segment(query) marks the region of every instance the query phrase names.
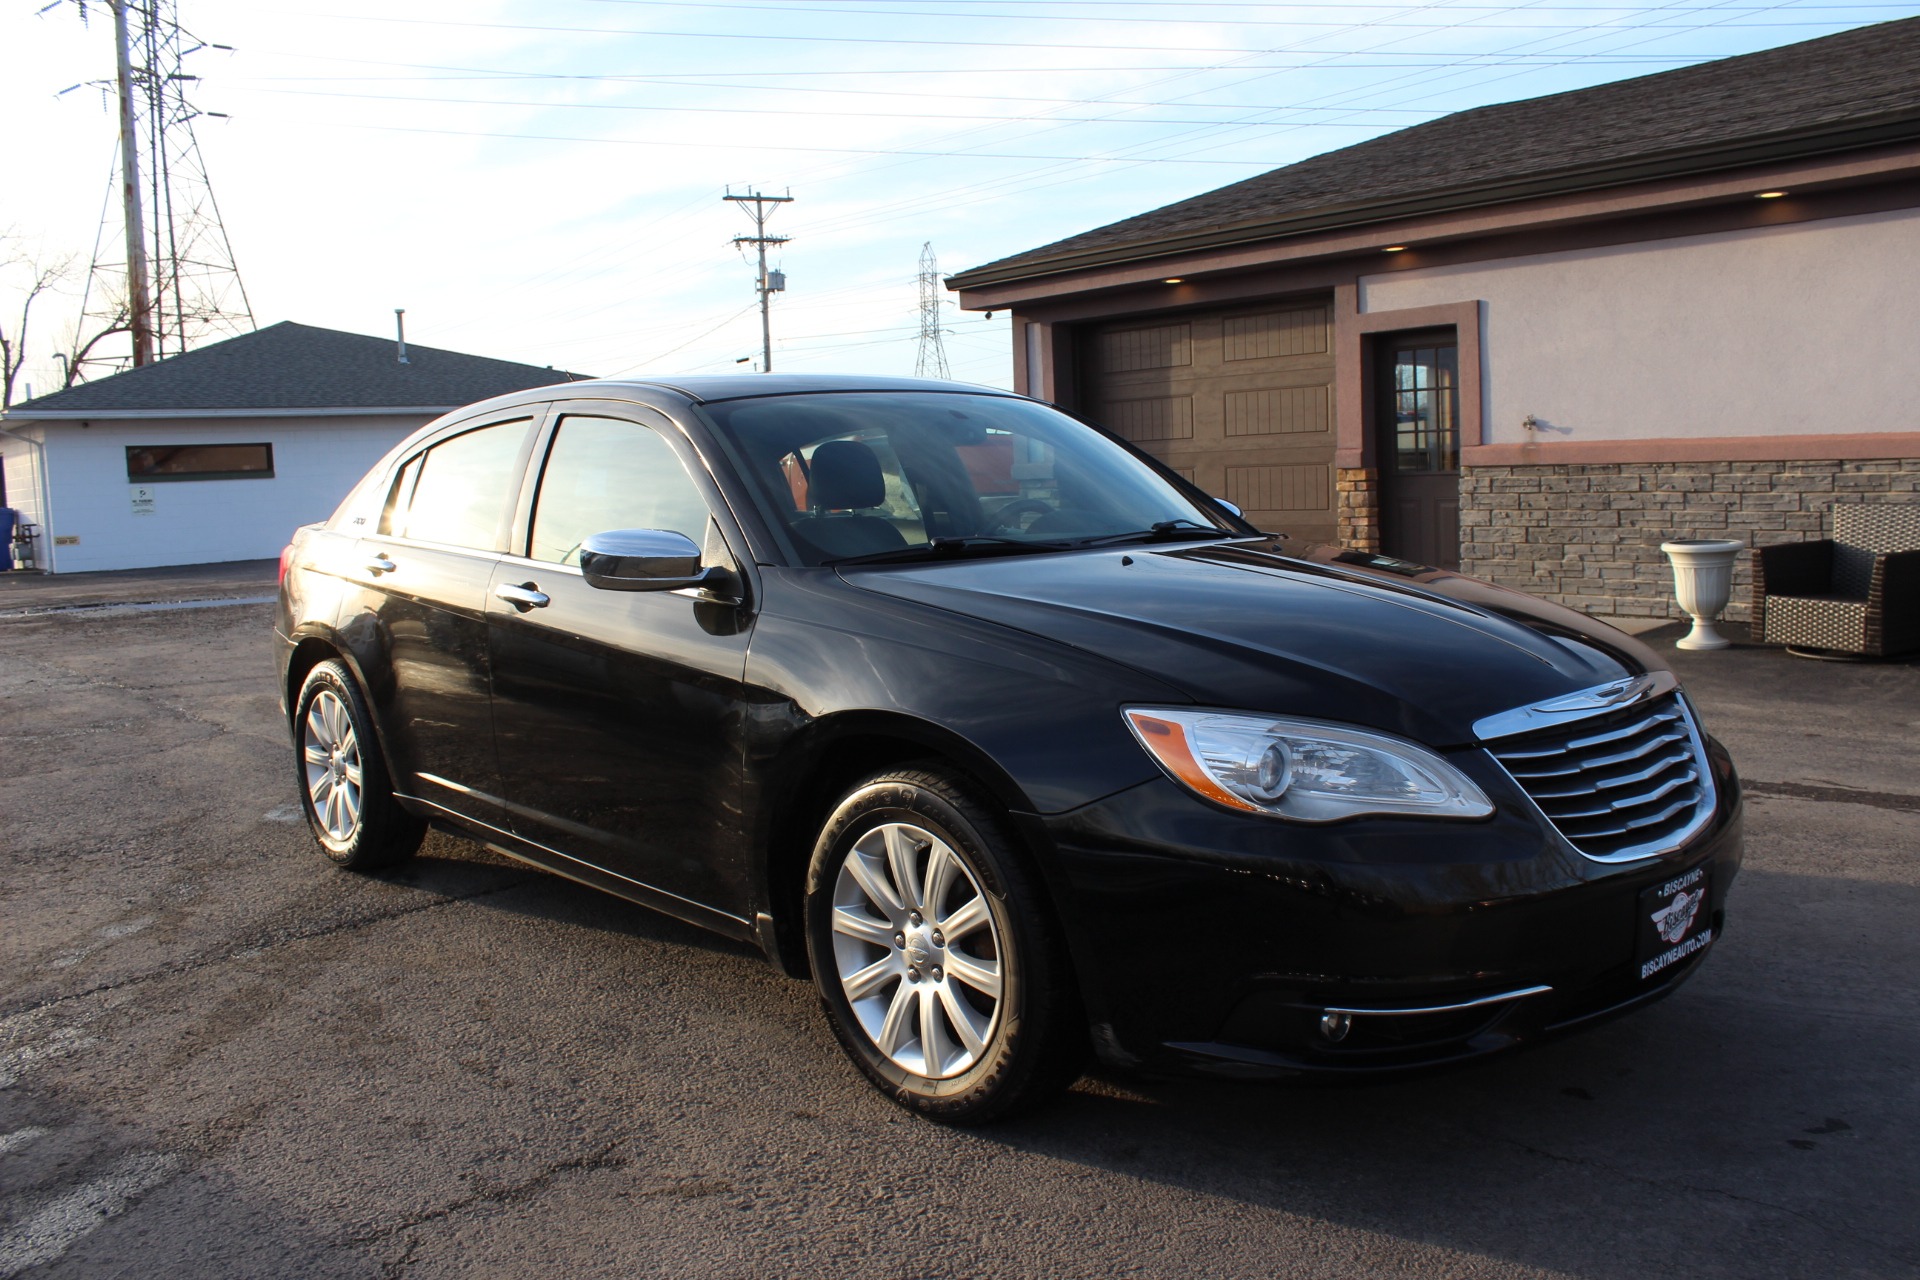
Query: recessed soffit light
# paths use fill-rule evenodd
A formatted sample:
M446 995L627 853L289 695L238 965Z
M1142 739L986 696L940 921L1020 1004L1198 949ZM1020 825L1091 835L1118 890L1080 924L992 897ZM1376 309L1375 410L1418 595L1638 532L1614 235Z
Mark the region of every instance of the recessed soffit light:
M1775 199L1784 197L1789 194L1786 190L1770 190L1757 193L1756 199Z

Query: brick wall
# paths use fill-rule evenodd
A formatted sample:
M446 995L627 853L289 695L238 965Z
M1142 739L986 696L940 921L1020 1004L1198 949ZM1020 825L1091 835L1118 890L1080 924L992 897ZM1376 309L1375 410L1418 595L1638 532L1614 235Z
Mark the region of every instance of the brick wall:
M1372 468L1338 468L1336 472L1336 499L1337 541L1344 547L1368 553L1377 553L1380 549L1379 480L1377 470Z
M1738 539L1751 547L1827 536L1829 508L1837 501L1920 503L1920 458L1810 462L1732 462L1581 464L1468 467L1461 476L1462 571L1598 615L1681 617L1672 595L1671 571L1659 543L1677 537ZM1751 564L1743 555L1735 570L1733 602L1725 616L1739 621L1748 617Z

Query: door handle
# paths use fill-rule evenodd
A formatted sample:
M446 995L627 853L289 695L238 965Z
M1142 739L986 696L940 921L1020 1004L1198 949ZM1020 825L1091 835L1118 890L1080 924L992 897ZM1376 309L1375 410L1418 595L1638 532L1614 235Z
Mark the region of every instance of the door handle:
M396 570L398 566L383 553L375 553L366 563L366 569L376 576L383 573L390 573Z
M538 591L532 583L518 585L512 584L501 584L495 587L494 593L496 597L511 604L524 613L527 609L547 607L551 599L547 594Z

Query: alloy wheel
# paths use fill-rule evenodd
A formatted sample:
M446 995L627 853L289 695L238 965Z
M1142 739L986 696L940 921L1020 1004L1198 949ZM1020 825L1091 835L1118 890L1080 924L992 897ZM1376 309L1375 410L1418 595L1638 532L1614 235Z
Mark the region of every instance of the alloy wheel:
M305 780L313 814L330 839L340 842L350 841L360 823L363 801L364 771L359 742L343 700L331 689L323 689L312 698L304 723L301 742Z
M863 1031L880 1053L898 1067L931 1080L959 1076L981 1059L997 1028L1004 980L1000 931L985 893L960 855L943 839L921 826L891 821L866 832L849 849L837 874L832 903L833 951L841 987Z

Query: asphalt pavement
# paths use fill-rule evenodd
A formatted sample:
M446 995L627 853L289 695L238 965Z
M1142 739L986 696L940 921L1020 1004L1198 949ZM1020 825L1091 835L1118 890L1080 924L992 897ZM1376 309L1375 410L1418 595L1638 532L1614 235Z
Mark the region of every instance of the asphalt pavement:
M869 1089L839 1054L809 992L746 949L439 834L400 872L373 879L337 871L318 855L297 815L291 753L272 691L266 605L182 609L74 609L0 617L0 1243L0 1280L15 1277L1389 1277L1913 1277L1920 1262L1920 666L1815 664L1754 647L1677 658L1711 730L1728 742L1749 783L1749 853L1722 938L1694 981L1665 1003L1577 1037L1437 1076L1350 1087L1249 1086L1090 1075L1050 1110L982 1131L948 1130L908 1116ZM116 598L195 598L194 585Z

